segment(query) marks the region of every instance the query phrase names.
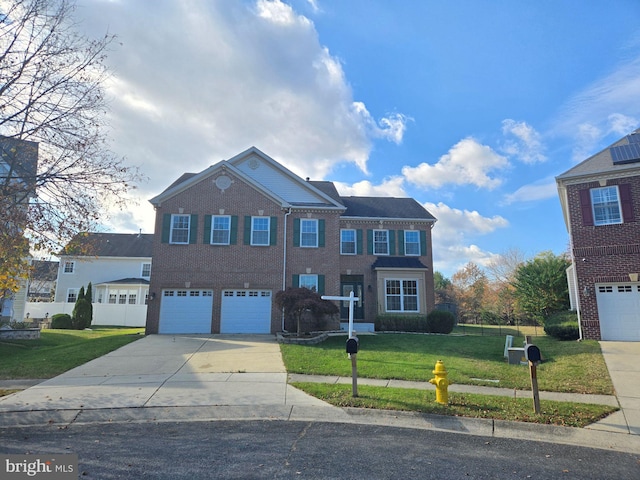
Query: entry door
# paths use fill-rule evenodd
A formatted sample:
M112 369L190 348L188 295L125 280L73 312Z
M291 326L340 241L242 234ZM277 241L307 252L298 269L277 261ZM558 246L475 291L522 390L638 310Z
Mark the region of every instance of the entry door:
M356 281L341 281L341 296L349 297L351 292L353 292L355 297L359 298L360 301L354 302L354 319L364 319L363 296L363 282L355 280ZM340 308L340 317L346 320L349 316L349 301L341 301Z

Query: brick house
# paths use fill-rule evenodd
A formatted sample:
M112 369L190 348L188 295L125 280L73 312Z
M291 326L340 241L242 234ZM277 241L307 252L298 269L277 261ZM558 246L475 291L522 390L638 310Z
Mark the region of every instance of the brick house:
M556 180L566 226L570 235L573 263L568 272L572 303L578 308L582 336L587 339L640 341L640 285L638 278L640 271L640 223L637 218L640 213L640 128L557 177Z
M305 286L327 295L348 295L351 290L362 300L356 305L354 317L356 330L372 330L378 313L426 314L434 308L434 299L431 231L436 219L415 200L408 198L341 197L332 182L305 181L253 146L229 160L224 160L197 174L187 173L150 201L156 209L153 261L146 329L148 333L274 333L285 329L282 313L273 300L276 293L290 286ZM341 321L347 322L348 308L341 304Z

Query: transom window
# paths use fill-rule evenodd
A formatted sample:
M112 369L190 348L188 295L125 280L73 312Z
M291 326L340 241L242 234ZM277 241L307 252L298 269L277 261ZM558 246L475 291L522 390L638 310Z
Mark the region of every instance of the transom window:
M228 245L230 242L231 216L212 216L211 244L218 245Z
M591 196L594 221L594 225L605 225L622 223L622 218L618 190L617 186L609 186L611 187L595 188L590 190Z
M420 232L411 230L412 231L404 231L405 241L405 255L413 255L418 256L421 254L420 249Z
M388 279L385 282L385 291L386 311L391 312L415 312L419 311L417 280L410 280Z
M65 261L63 271L63 273L74 273L75 266L75 262L73 261Z
M251 245L265 246L269 246L270 234L270 217L252 217Z
M307 288L311 290L318 291L318 275L305 274L301 274L299 277L299 288Z
M388 230L373 230L373 251L374 255L389 255Z
M318 247L318 221L314 219L301 219L300 226L300 247Z
M346 255L356 255L356 231L351 229L345 229L341 231L341 254Z
M190 215L172 215L171 222L170 243L177 244L189 244Z

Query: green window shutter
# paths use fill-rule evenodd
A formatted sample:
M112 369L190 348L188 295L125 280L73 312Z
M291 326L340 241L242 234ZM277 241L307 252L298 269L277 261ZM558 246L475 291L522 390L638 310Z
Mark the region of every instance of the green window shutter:
M318 275L318 294L323 295L325 294L325 275Z
M420 255L426 255L427 253L427 238L426 231L420 231Z
M294 288L298 288L299 286L299 275L297 274L293 274L292 279L292 287Z
M395 247L396 243L395 234L395 230L388 230L389 253L389 255L395 255L396 248Z
M372 255L373 253L373 230L368 229L367 232L367 254Z
M244 219L244 233L243 242L246 246L251 244L251 223L252 219L251 216L245 216Z
M171 214L163 214L162 228L161 237L161 243L169 243L170 239L171 223Z
M269 245L273 246L277 245L277 223L278 217L274 216L270 217L270 240Z
M198 220L198 216L196 215L191 215L190 218L190 228L189 243L192 244L196 244L197 242L197 230L198 226L197 224Z
M211 232L212 216L210 215L205 215L204 218L204 222L203 243L206 244L210 244L211 242Z
M325 220L323 219L319 219L318 224L318 246L321 247L325 247Z
M294 247L299 247L300 245L300 219L296 217L293 221L293 243Z
M238 224L238 217L236 216L231 216L230 237L230 244L235 245L237 244Z
M398 243L398 255L402 255L401 256L405 255L405 245L404 230L399 230L397 231Z
M357 231L356 229L356 254L361 255L363 254L363 233L362 229L358 229Z

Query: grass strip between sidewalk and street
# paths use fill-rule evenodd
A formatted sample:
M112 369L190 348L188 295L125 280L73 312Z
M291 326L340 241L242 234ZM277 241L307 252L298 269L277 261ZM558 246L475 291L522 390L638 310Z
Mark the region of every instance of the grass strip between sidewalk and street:
M494 419L575 427L583 427L595 422L618 410L618 408L604 405L584 404L542 400L540 404L541 408L539 415L534 413L532 399L498 396L449 392L449 405L442 405L435 402L435 392L415 389L370 386L366 385L358 386L358 397L352 397L352 385L294 382L293 386L334 406L418 412L428 414Z

